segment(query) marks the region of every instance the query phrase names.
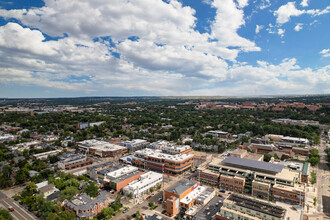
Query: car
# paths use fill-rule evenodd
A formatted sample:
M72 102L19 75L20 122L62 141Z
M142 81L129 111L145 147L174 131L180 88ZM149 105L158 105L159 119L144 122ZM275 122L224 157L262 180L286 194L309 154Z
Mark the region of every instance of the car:
M158 202L161 202L162 200L162 198L160 198L159 197Z
M229 195L233 193L229 192L228 195L229 193Z
M126 209L121 213L125 213L128 212L128 208Z
M151 197L151 195L146 198L148 199L152 198Z
M140 202L139 200L139 204L142 204L143 203L142 199Z
M14 198L15 201L18 201L18 198Z
M227 192L225 190L220 190L219 192L223 193Z
M135 213L131 215L133 219L134 218L136 217L136 213Z
M21 184L22 187L26 186L26 184Z
M164 210L160 213L165 214L166 212L166 210Z
M153 192L151 196L154 196L155 194Z
M11 213L12 212L14 211L14 208L11 206L9 206L8 209Z

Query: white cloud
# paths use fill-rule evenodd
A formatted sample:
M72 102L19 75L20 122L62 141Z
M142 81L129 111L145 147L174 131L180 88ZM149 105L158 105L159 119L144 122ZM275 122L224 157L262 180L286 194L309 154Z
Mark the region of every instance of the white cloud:
M244 8L244 7L248 6L248 0L237 0L238 4L238 5L240 8Z
M322 10L318 9L315 9L307 10L307 13L312 15L313 16L318 16L330 13L330 6L327 6L326 8Z
M293 2L289 2L285 5L282 5L279 9L274 12L274 16L276 16L276 22L279 24L283 24L289 21L291 16L299 16L306 12L303 10L299 10L295 7L295 3Z
M324 57L330 57L330 49L322 49L324 50L320 51L320 54Z
M281 36L281 38L284 36L285 30L280 28L279 27L277 34Z
M294 28L294 30L298 32L303 29L303 24L302 23L298 23Z
M258 34L260 31L261 30L265 27L262 25L256 25L255 33Z
M262 10L267 8L271 6L270 0L261 0L261 5L259 7L260 10Z
M302 0L300 4L302 7L307 7L308 5L308 0Z

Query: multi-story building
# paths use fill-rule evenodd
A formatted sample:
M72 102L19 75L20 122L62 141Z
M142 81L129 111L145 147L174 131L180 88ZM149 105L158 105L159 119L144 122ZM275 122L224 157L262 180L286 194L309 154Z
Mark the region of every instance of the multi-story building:
M227 138L231 135L227 132L216 130L214 131L208 131L207 134L209 134L215 137L226 138Z
M68 154L64 154L59 157L60 161L58 161L58 167L63 170L69 170L86 166L91 165L93 162L93 160L89 158L88 159L86 155L77 154L69 153Z
M184 213L191 213L187 216L191 216L192 207L196 204L200 205L199 206L207 204L215 195L215 190L208 188L199 185L199 182L192 180L182 179L177 182L163 191L163 196L164 200L163 204L163 208L166 209L168 216L176 216L179 212Z
M270 200L275 200L286 203L293 204L293 200L289 198L298 198L305 191L302 182L300 172L291 169L281 164L276 164L252 160L232 156L225 159L217 158L213 158L212 162L208 164L207 169L199 170L196 178L203 182L215 186L218 178L220 188L240 193L249 194L261 199ZM277 186L282 186L291 192L283 195L283 198L279 197ZM301 198L300 204L304 204L305 202L304 198ZM281 194L283 193L286 191L282 190ZM277 198L273 196L277 194ZM297 205L297 200L295 200L295 201Z
M99 214L103 209L108 207L110 204L110 200L107 195L108 193L105 191L101 191L99 195L93 199L85 193L75 198L70 201L66 200L63 201L63 205L66 209L70 211L74 211L78 218L86 218L91 219Z
M126 141L119 143L119 145L125 147L131 152L133 152L140 149L142 149L149 143L145 140L141 139L133 139L135 140L127 141Z
M193 165L194 155L192 154L180 154L174 155L162 153L160 150L156 150L147 148L145 149L136 151L132 159L132 164L136 166L143 167L143 168L162 173L166 173L175 175L184 173L186 171L191 169Z
M191 152L194 150L188 145L174 145L167 141L161 140L158 141L153 143L151 143L148 147L148 148L161 150L163 153L175 155L178 154L186 154Z
M235 157L249 159L253 160L262 161L264 160L264 155L262 154L249 153L247 150L241 149L237 149L233 151L228 155Z
M298 186L294 187L291 187L279 184L275 184L272 188L272 197L273 201L277 201L293 205L299 205L304 206L305 204L305 189L303 186L299 187Z
M101 170L109 168L113 166L113 162L106 162L104 163L92 166L89 166L87 169L87 174L91 179L96 180L98 179L98 175L97 172Z
M269 220L286 220L286 209L283 208L272 203L268 203L244 196L239 195L235 194L231 194L230 196L225 199L222 206L216 216L216 220L229 220L233 219L237 220L241 219L256 220L262 219Z
M116 167L110 167L103 180L104 185L108 185L113 188L116 192L119 192L123 188L133 181L139 179L142 174L144 174L144 172L140 171L137 167L129 166L131 165L123 166L119 165ZM102 170L98 172L98 176L102 171Z
M123 191L125 195L129 195L131 193L134 198L140 197L145 194L147 194L150 192L150 188L155 187L158 185L156 184L161 184L163 180L163 174L161 174L154 172L151 171L141 175L140 178L134 181L133 181L123 188Z
M44 160L48 158L48 156L51 156L56 155L62 151L60 150L52 150L54 151L50 151L42 153L35 154L34 153L33 158L36 159Z
M77 143L79 150L83 151L87 153L87 152L94 155L102 157L113 157L118 155L122 155L123 153L127 152L127 148L119 145L109 143L104 141L99 141L94 139L92 140L87 140L80 142Z

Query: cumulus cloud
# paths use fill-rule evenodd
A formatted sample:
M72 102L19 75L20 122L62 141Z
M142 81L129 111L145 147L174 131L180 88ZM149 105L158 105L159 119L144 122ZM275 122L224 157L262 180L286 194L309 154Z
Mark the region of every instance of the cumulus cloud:
M276 16L276 22L279 24L283 24L289 21L291 16L299 16L306 12L303 10L299 10L295 7L295 3L293 2L289 2L285 5L282 5L279 9L274 12L274 16Z
M303 24L302 23L298 23L297 25L296 23L296 27L295 25L294 30L298 32L303 29Z
M258 34L260 31L261 30L265 27L262 25L256 25L255 33Z
M302 0L300 4L302 7L307 7L308 5L308 0Z
M320 51L320 54L324 57L330 57L330 49L322 49L324 50Z
M248 0L237 0L238 4L238 5L240 8L244 8L244 7L248 6Z
M285 30L280 28L279 27L277 34L281 36L281 38L284 37Z

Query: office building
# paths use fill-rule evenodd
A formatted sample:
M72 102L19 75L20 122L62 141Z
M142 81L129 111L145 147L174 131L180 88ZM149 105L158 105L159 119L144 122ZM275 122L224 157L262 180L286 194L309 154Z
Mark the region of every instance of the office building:
M209 131L205 134L209 134L215 137L223 138L227 138L231 135L227 132L216 130L214 131Z
M141 175L139 179L133 181L123 188L123 191L125 195L133 194L131 195L135 198L141 197L142 195L150 193L150 188L155 187L159 184L162 184L163 178L163 174L157 173L151 171Z
M186 154L194 151L193 150L189 145L174 145L167 141L161 140L158 141L153 143L151 143L148 147L148 148L153 149L161 150L163 154L164 153L173 155L180 154Z
M127 148L116 144L111 144L107 142L103 141L99 141L94 139L90 140L86 140L81 142L76 143L81 151L95 155L101 157L114 157L120 155L121 155L126 152L127 152Z
M104 185L108 185L112 187L116 192L118 192L130 183L135 180L139 179L142 174L145 174L136 167L134 167L129 165L125 166L119 165L116 167L112 167L108 168L107 172L104 177L103 182ZM102 171L98 171L98 175L103 171L101 170Z
M89 158L85 155L69 153L61 155L57 164L60 169L65 170L69 170L73 169L87 166L92 164L93 162L93 160Z
M87 174L91 179L96 180L98 179L97 172L104 169L109 168L113 166L113 162L106 162L104 163L92 166L87 167Z
M191 169L193 165L194 155L192 154L180 154L174 155L162 153L160 150L156 150L147 148L145 149L136 151L132 159L132 164L136 166L154 171L162 173L166 173L174 175L181 174L186 171Z
M134 152L134 151L142 149L147 145L148 145L148 142L146 140L140 139L133 139L135 140L120 142L119 145L127 148L130 152Z

